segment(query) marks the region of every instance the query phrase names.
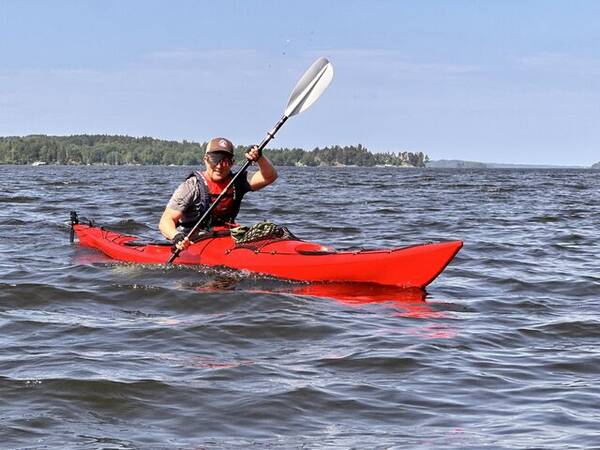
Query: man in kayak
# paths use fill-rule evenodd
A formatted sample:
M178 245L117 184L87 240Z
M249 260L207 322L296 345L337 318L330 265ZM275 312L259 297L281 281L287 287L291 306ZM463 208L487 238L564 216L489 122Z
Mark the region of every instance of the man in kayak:
M234 160L234 146L228 139L218 137L212 139L208 142L204 159L206 167L205 172L195 171L174 191L160 219L159 228L163 235L168 239L180 250L186 249L192 243L185 237L235 175L231 170ZM235 183L212 211L207 226L233 224L238 213L243 196L250 191L257 191L274 182L277 178L276 170L270 161L258 151L258 147L254 146L245 155L248 160L256 162L259 170L252 174L241 173Z

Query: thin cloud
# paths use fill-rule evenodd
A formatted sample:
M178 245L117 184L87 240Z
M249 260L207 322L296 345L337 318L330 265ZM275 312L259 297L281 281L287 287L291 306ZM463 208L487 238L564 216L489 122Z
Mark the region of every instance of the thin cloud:
M142 56L141 60L145 62L156 63L163 63L167 62L174 63L203 63L208 62L213 63L216 61L225 61L229 62L239 60L252 60L261 59L258 50L248 49L173 49L151 52Z
M485 68L479 65L441 62L420 62L407 60L402 52L398 50L376 49L342 49L328 52L333 60L339 64L350 65L359 65L363 67L370 65L379 71L381 67L385 67L387 71L393 70L412 75L425 75L429 74L436 75L444 74L449 75L457 75L484 72Z
M600 74L600 59L587 58L558 53L543 53L525 57L516 60L518 66L524 69L530 70L557 71L564 73L591 74L597 75Z

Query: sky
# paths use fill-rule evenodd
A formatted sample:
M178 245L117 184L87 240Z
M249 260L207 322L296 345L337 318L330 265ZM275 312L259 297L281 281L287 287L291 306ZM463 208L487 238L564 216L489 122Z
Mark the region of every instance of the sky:
M117 134L203 142L214 136L228 136L236 145L258 143L282 115L292 89L309 65L320 56L328 57L336 71L330 87L310 109L286 123L270 146L306 148L362 144L372 151L421 151L433 158L521 164L591 165L600 159L600 1L592 0L416 0L218 1L86 0L0 0L0 136L28 135Z

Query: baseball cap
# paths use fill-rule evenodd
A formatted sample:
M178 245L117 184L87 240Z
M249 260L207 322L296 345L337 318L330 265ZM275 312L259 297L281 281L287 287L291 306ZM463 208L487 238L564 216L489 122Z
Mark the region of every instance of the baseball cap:
M222 152L227 153L233 156L234 154L234 148L232 142L225 138L221 137L217 137L210 140L207 145L206 149L206 153L218 152Z

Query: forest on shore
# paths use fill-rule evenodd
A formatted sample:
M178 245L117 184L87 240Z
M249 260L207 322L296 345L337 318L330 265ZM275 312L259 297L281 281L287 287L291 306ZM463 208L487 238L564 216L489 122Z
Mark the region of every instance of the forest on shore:
M89 165L198 165L202 163L206 143L169 141L147 137L138 137L110 135L82 135L62 136L30 135L19 137L0 137L0 164L40 165L44 164ZM267 148L264 152L275 165L286 166L389 166L424 167L429 160L428 156L421 152L395 152L373 153L359 143L355 146L331 146L309 150L298 148ZM250 146L240 146L235 149L237 161L243 161L243 154Z

